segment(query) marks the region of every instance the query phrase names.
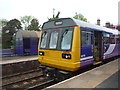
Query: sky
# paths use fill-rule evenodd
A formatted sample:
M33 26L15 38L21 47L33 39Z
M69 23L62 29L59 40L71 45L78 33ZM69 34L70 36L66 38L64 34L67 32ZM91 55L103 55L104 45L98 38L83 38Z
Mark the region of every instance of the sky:
M38 19L41 25L49 19L46 18L51 18L53 14L53 8L55 9L55 13L56 15L58 11L62 12L60 14L60 18L72 17L74 16L76 12L81 14L84 15L85 19L86 17L88 21L93 24L96 24L98 18L99 19L101 20L101 25L104 26L106 22L110 22L115 25L119 24L118 23L118 3L120 0L0 0L0 19L5 19L10 20L16 18L20 20L20 17L27 15L29 15L33 16Z

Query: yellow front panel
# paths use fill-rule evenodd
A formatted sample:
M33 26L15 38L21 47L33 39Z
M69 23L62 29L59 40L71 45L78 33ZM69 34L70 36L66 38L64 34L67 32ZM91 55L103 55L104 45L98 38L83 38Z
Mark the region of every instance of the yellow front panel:
M64 51L50 50L39 49L39 51L44 51L45 55L43 56L38 55L38 58L41 64L48 66L54 67L59 69L71 71L75 71L79 69L80 65L80 28L79 26L75 26L74 29L73 39L72 44L72 51ZM63 59L62 57L62 53L71 54L72 58L70 59Z

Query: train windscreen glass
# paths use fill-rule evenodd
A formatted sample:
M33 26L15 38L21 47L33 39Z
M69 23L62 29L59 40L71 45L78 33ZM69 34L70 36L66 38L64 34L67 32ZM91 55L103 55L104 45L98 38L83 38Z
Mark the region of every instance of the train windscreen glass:
M41 39L41 46L40 44L41 48L46 48L47 42L47 38L48 34L45 30L45 32L43 32Z
M63 33L62 38L61 45L61 49L65 50L63 49L68 50L71 48L72 36L73 31L69 31L67 30Z
M71 50L72 45L71 47L72 44L73 32L73 28L61 28L63 29L60 28L58 29L51 30L43 31L41 38L40 48L43 49L52 50L50 49L57 50Z
M57 45L58 37L58 32L57 31L53 31L52 33L51 31L50 42L49 48L52 49L56 49Z

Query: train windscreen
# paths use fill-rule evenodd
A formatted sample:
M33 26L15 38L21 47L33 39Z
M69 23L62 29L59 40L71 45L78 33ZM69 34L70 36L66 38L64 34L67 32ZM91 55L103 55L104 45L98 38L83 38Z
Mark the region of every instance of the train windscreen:
M71 50L72 45L73 31L73 27L68 27L70 28L62 28L51 30L47 30L43 31L41 38L40 49L46 49L51 50L49 49L56 50Z
M70 31L66 30L63 34L61 40L62 38L61 45L61 49L66 49L64 50L68 49L68 51L71 47L72 35L73 31Z

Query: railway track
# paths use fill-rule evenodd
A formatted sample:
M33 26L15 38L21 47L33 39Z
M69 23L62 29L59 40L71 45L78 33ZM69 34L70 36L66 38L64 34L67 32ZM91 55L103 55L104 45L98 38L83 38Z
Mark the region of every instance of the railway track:
M11 75L3 77L2 78L2 89L7 89L11 88L12 89L17 88L21 88L27 90L35 88L40 88L41 89L51 85L52 83L53 85L54 80L52 79L47 78L49 77L43 76L43 75L40 69L38 70L33 70L28 72L20 73L22 74L18 73L20 74Z
M3 89L12 88L20 88L27 89L32 86L32 87L36 87L35 86L40 84L41 83L48 81L48 77L43 77L43 75L41 75L27 79L19 81L5 85L4 84Z
M42 89L51 85L55 84L56 83L54 79L53 79L46 81L42 83L36 85L28 88L24 90L29 90L36 89L37 90Z
M36 70L36 71L27 72L22 75L17 75L13 76L15 75L1 78L4 80L2 80L3 82L2 87L3 89L12 88L21 88L26 90L37 89L42 89L47 87L56 83L54 79L51 79L45 76L43 76L42 72L40 70ZM87 71L100 66L101 65L97 65L95 66L94 66L82 69L75 74L77 75ZM113 61L115 59L110 59L112 60L109 60L101 64L105 64L109 62L109 61Z
M34 90L32 89L39 90L45 88L56 83L59 83L54 80L56 79L51 79L53 80L49 80L45 82L38 84L34 86L30 87L27 89L25 90L32 90L30 89ZM116 57L118 58L112 58L103 62L102 64L94 65L96 66L87 67L83 69L82 69L74 74L75 75L71 76L72 77L76 75L81 74L85 72L100 66L108 63L111 61L114 61L116 59L120 58L120 57ZM70 78L71 77L69 77L69 78ZM66 79L67 79L67 78L66 77Z
M24 83L26 81L31 80L35 78L39 78L39 77L43 76L41 70L37 70L33 71L27 72L20 74L11 75L7 77L3 77L2 80L2 88L12 88L17 87L15 88L19 87L19 83L23 82Z
M12 74L13 75L2 76L1 79L3 79L15 77L17 76L26 74L34 72L40 71L40 69L35 69L37 70L32 70L20 73Z

